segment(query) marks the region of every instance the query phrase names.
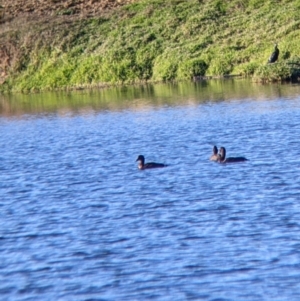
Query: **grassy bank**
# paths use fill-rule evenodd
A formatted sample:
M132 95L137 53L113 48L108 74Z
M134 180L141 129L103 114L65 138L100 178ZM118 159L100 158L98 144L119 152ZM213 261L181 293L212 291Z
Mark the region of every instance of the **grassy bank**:
M0 90L23 91L96 86L147 81L181 80L201 76L219 76L233 74L252 76L257 80L279 80L288 78L293 74L297 74L300 54L300 0L289 1L285 0L278 1L242 0L225 1L217 0L167 0L140 0L133 4L127 5L97 17L83 18L72 16L59 16L45 20L28 21L25 25L17 24L1 24L1 44L8 49L13 56L10 64L6 69L7 76L5 82L0 86ZM266 65L273 48L274 42L278 43L280 51L278 63Z

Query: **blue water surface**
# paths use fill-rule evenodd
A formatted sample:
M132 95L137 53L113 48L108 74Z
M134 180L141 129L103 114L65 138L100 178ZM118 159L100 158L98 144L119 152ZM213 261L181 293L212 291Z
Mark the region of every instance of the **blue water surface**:
M225 81L217 84L217 88L204 83L155 86L146 92L139 87L98 92L94 91L66 94L2 97L0 121L0 295L2 300L208 300L212 301L247 300L300 300L300 162L299 158L300 116L300 87L296 85L278 85L260 86L242 82ZM223 165L209 161L213 145L226 147L228 156L246 156L249 162ZM135 159L142 153L146 160L169 164L167 168L139 171ZM52 101L43 101L50 97Z

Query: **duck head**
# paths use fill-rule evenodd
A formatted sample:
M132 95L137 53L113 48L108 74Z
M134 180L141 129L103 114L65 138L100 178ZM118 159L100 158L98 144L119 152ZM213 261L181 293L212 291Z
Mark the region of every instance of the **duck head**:
M143 155L139 155L137 159L136 158L136 163L138 161L142 164L144 164L145 160L144 156Z
M139 155L137 159L136 158L136 162L139 161L144 161L145 159L143 155Z
M139 169L143 169L144 167L144 165L145 159L143 155L139 155L137 159L136 158L136 162L139 162L138 167Z
M214 146L213 149L213 154L216 155L218 154L218 150L217 146Z
M224 161L226 157L226 151L225 147L220 147L219 152L219 157L220 161Z

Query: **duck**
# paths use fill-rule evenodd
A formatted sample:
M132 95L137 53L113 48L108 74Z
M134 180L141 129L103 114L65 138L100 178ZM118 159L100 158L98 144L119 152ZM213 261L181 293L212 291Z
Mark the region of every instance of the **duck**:
M278 60L279 52L278 46L277 43L274 45L274 50L270 57L268 61L268 63L273 63L277 61Z
M211 161L218 161L219 157L218 154L218 150L217 146L213 146L213 153L210 158Z
M139 162L138 167L140 170L149 169L158 168L167 167L167 165L166 164L151 162L145 163L145 157L143 155L139 155L137 159L136 158L136 163L137 161Z
M228 163L243 162L249 160L244 157L230 157L226 158L226 151L225 147L220 147L218 157L219 155L218 162L221 163Z

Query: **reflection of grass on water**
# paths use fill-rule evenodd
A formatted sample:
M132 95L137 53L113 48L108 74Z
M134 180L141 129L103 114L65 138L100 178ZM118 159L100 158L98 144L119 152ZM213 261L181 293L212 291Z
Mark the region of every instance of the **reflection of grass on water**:
M55 92L31 93L29 94L17 93L0 95L0 116L19 116L26 114L53 113L61 116L86 115L99 111L113 111L128 110L144 111L151 110L155 107L190 106L197 106L201 103L220 102L249 99L262 100L275 98L284 96L299 95L299 89L290 89L290 84L274 85L260 85L253 82L249 79L233 79L215 79L206 81L192 82L184 81L165 84L158 84L134 85L118 87L112 87L105 89L99 89L67 92L63 91Z
M67 88L104 86L108 84L119 84L152 81L161 81L184 80L202 76L220 76L234 74L249 76L254 75L256 79L267 81L281 80L297 75L297 65L289 65L290 59L298 55L300 42L299 19L300 1L296 0L291 1L281 0L279 5L274 5L274 1L242 0L225 1L215 0L200 1L196 0L187 1L177 0L141 0L125 6L104 16L83 19L65 16L61 19L55 19L40 23L32 21L1 34L0 41L2 45L9 45L15 52L8 71L9 76L4 85L0 86L1 90L28 91ZM279 61L271 65L265 65L273 49L274 42L278 42L280 52Z

